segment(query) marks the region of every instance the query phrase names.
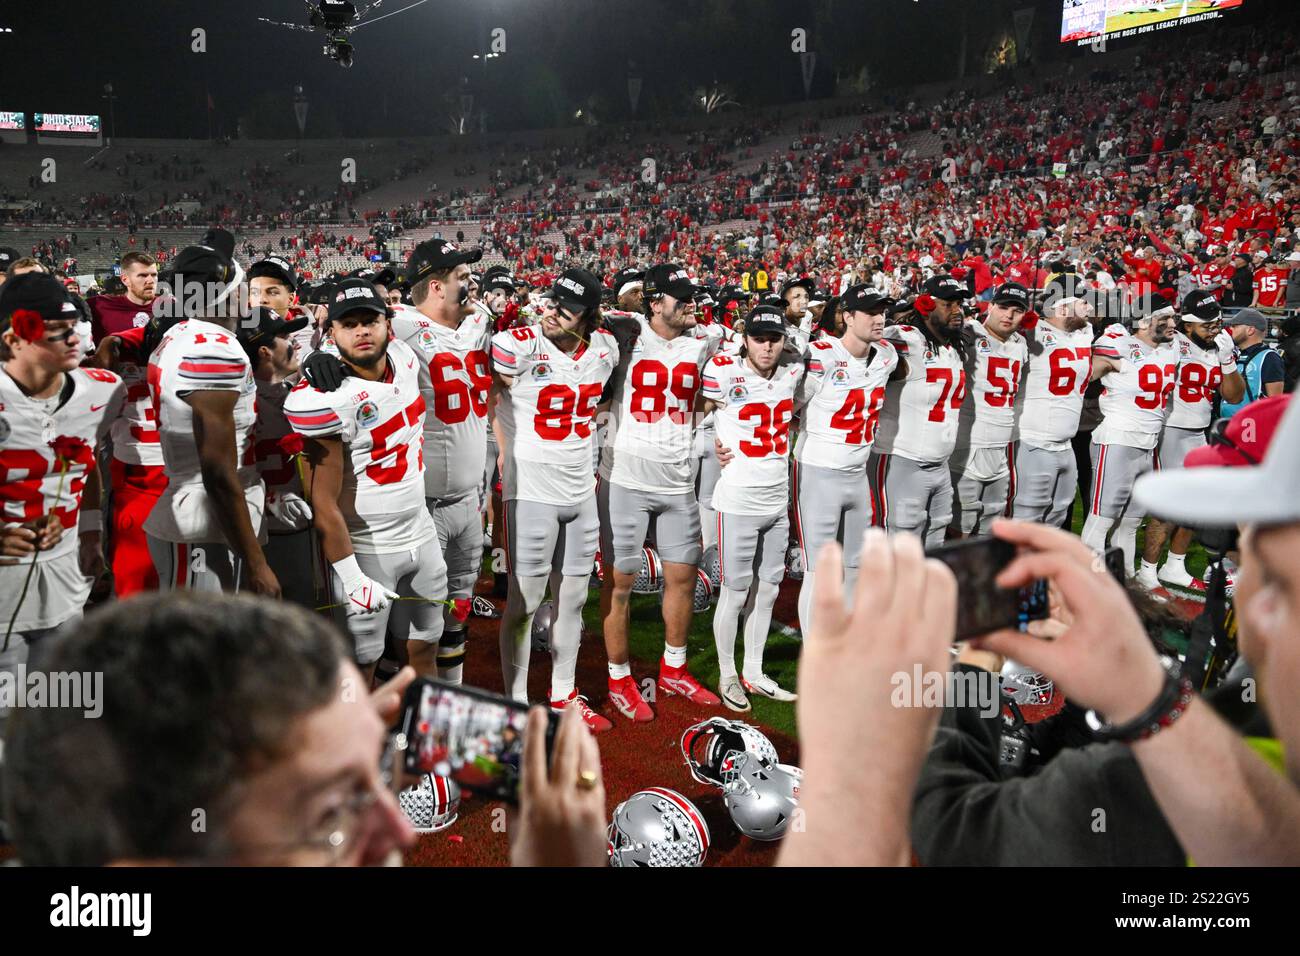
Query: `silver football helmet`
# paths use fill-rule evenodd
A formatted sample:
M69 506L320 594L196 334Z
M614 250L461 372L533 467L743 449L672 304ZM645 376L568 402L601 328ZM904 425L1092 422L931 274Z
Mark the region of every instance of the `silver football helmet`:
M704 571L697 568L692 607L693 612L697 614L707 612L712 605L714 589ZM661 604L663 603L664 595L661 591L659 598Z
M721 717L713 717L687 728L681 739L681 749L691 775L696 781L722 788L726 786L725 775L737 754L751 754L762 766L776 766L780 760L775 747L761 731L742 722Z
M632 591L637 594L651 594L660 592L663 588L663 580L662 567L657 551L647 546L642 548L641 567L637 574L633 584Z
M724 787L724 803L734 824L741 833L755 840L766 841L778 840L784 835L797 808L803 773L798 767L781 764L769 765L748 753L732 753L728 767L723 771Z
M1046 676L1012 660L1006 660L1001 673L1001 684L1002 692L1008 695L1019 705L1043 706L1052 702L1054 694L1054 681Z
M721 570L719 556L719 551L717 545L712 545L704 551L699 567L704 571L715 591L721 587Z
M551 630L554 623L555 610L553 601L543 601L534 614L531 630L531 637L532 649L536 652L549 653L551 644Z
M611 867L697 867L702 865L710 843L709 830L703 816L691 802L674 790L655 787L637 792L617 806L607 830L608 849Z
M798 544L789 546L786 558L786 577L792 580L802 580L805 568L804 567L803 550Z
M417 832L431 833L443 830L455 823L457 819L461 793L458 784L449 777L425 773L418 785L402 790L399 795L399 805Z

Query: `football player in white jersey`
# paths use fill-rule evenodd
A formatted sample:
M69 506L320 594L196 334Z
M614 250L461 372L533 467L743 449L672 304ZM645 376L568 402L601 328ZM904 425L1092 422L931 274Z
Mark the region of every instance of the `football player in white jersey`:
M1022 333L1027 341L1027 370L1015 411L1019 436L1013 456L1010 495L1013 518L1060 526L1073 501L1078 477L1078 467L1071 442L1078 431L1090 374L1093 336L1089 303L1078 295L1074 284L1060 283L1049 287L1043 315L1035 322L1022 324Z
M482 249L458 249L453 243L439 239L419 244L409 258L405 275L414 308L398 308L392 321L394 335L422 355L421 389L427 403L424 450L426 500L437 529L447 568L448 594L453 601L468 606L479 574L483 551L484 470L487 456L488 400L493 380L489 350L494 328L493 315L470 302L470 264L481 260ZM465 616L447 609L439 651L438 672L443 681L461 682L467 629Z
M919 323L889 325L884 334L907 362L907 376L889 384L868 469L877 515L883 517L885 527L892 532L904 531L920 535L930 547L943 543L953 515L953 492L948 462L956 443L960 412L966 389L961 336L964 321L962 303L969 295L966 285L945 274L928 279L909 310L898 318Z
M659 264L643 275L644 316L624 316L612 331L619 344L621 363L607 390L613 401L599 469L598 503L601 525L601 550L604 572L601 606L609 674L608 697L622 715L635 721L650 721L654 715L631 672L628 645L629 600L649 531L653 525L655 547L663 563L665 644L657 685L660 692L715 707L720 701L687 670L687 642L702 542L692 466L696 406L704 365L713 354L716 341L694 335L696 288L682 268Z
M1093 346L1091 379L1101 381L1104 387L1099 402L1103 419L1092 435L1093 480L1089 511L1082 533L1083 542L1099 553L1105 550L1112 527L1117 524L1112 542L1123 550L1127 575L1133 576L1137 531L1144 515L1131 504L1132 487L1138 476L1153 468L1170 396L1178 381L1179 353L1173 343L1175 314L1172 304L1156 293L1147 315L1134 319L1132 333L1117 323L1107 328Z
M513 300L516 290L514 279L504 267L491 267L485 274L482 290L482 298L478 305L488 316L495 331L512 327L519 311L518 305ZM501 506L499 487L500 472L498 468L499 450L489 416L485 422L486 442L483 479L485 515L484 544L495 549L500 544L499 517ZM494 596L503 597L507 588L505 572L493 572L500 592Z
M773 606L783 579L789 535L789 429L805 367L801 358L785 348L788 328L782 308L760 305L746 316L743 352L739 356L715 355L705 366L702 393L705 411L715 411L719 445L731 456L714 489L713 506L717 514L721 587L713 623L720 670L720 697L727 708L741 712L752 709L746 691L783 702L797 699L762 672L763 653L769 631ZM736 677L735 646L739 615L747 605L742 676Z
M422 358L404 342L390 339L389 311L385 299L369 281L358 277L341 280L334 291L326 326L349 374L337 390L324 393L304 378L285 401L285 415L291 426L306 439L304 462L308 496L323 556L332 566L337 602L344 605L357 663L369 678L384 651L386 624L404 645L409 663L422 675L435 677L448 581L434 522L425 504L423 449L426 405L420 386Z
M150 358L148 376L157 414L168 483L144 526L162 589L236 590L245 585L257 594L279 597L280 585L261 548L265 489L254 463L251 444L255 420L256 387L250 363L234 332L245 310L238 293L243 274L232 259L234 240L230 234L216 229L206 237L210 245L187 247L174 260L172 308L180 310L185 319L168 330Z
M861 540L868 527L878 524L867 477L867 466L889 381L907 375L907 367L892 344L883 339L886 315L894 302L867 284L851 286L840 299L839 313L846 325L841 338L826 337L812 341L806 361L807 371L796 405L802 424L794 450L792 493L794 499L796 532L803 557L804 574L798 604L801 631L810 633L810 611L816 571L815 558L825 543L837 539L844 547L845 593L851 593L856 580Z
M556 610L551 642L553 664L549 699L553 711L575 705L589 728L597 732L610 729L613 723L591 709L575 687L576 663L581 636L582 618L599 535L593 456L594 421L607 380L620 361L614 337L600 328L601 283L585 269L568 269L556 280L540 324L498 332L491 341L497 401L493 407L497 434L503 457L503 492L509 592L499 637L506 692L517 700L526 700L532 620L550 581Z
M256 383L256 421L252 445L255 464L267 491L265 513L268 538L263 551L281 586L283 597L312 610L324 603L324 576L312 526L312 511L305 498L295 455L301 444L285 416L284 405L299 376L299 363L292 339L293 334L309 325L309 318L300 315L287 322L268 307L254 306L247 321L241 323L240 341L249 357Z
M973 338L965 357L967 392L960 413L957 442L950 463L955 502L952 530L954 537L986 534L994 518L1006 513L1011 470L1011 454L1015 439L1015 405L1027 356L1026 338L1017 331L1029 307L1029 291L1019 284L1007 283L996 290L983 322L969 319L966 326Z
M1194 291L1185 298L1174 342L1180 354L1178 381L1172 395L1172 409L1166 422L1157 455L1158 467L1162 469L1182 467L1186 454L1206 444L1206 434L1211 422L1216 391L1227 402L1239 402L1245 394L1245 382L1237 367L1235 347L1230 333L1223 329L1219 304L1213 293ZM1204 582L1192 578L1185 568L1185 556L1192 539L1192 530L1183 528L1174 531L1165 564L1156 571L1161 549L1174 526L1152 518L1146 528L1143 559L1138 574L1139 583L1151 591L1160 586L1160 581L1195 590L1204 590Z
M27 646L79 617L95 581L103 573L101 495L97 451L125 400L126 388L118 376L103 369L79 368L83 345L76 331L80 316L61 282L46 273L29 273L8 280L0 293L0 506L5 529L6 558L0 562L0 672L24 661ZM31 547L11 550L13 538L31 542Z
M712 507L712 497L721 469L716 450L715 414L709 413L696 425L695 444L692 452L696 494L701 520L702 543L706 552L717 547L717 527L716 514ZM720 320L707 323L697 323L695 335L717 339L716 352L736 357L743 345L743 337ZM737 298L728 298L718 304L721 313L727 305L741 306Z

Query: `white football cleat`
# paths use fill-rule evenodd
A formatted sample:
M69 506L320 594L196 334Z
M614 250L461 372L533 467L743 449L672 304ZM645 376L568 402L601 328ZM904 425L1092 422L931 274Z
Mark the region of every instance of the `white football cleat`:
M742 684L747 692L774 700L784 702L792 702L797 700L797 694L784 690L771 678L764 674L760 674L756 679L742 678Z

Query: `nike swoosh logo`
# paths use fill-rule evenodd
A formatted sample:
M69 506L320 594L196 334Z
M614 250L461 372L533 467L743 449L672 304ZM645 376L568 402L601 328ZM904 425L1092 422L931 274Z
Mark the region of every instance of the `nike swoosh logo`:
M96 412L105 408L107 403L96 406L92 405L90 408L91 413Z

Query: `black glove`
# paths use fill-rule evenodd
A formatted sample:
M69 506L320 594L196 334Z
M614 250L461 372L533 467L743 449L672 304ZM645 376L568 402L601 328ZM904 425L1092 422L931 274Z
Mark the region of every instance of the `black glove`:
M341 387L345 378L351 374L350 369L338 358L330 353L318 350L310 354L302 363L302 371L304 376L313 387L322 392L333 392Z

